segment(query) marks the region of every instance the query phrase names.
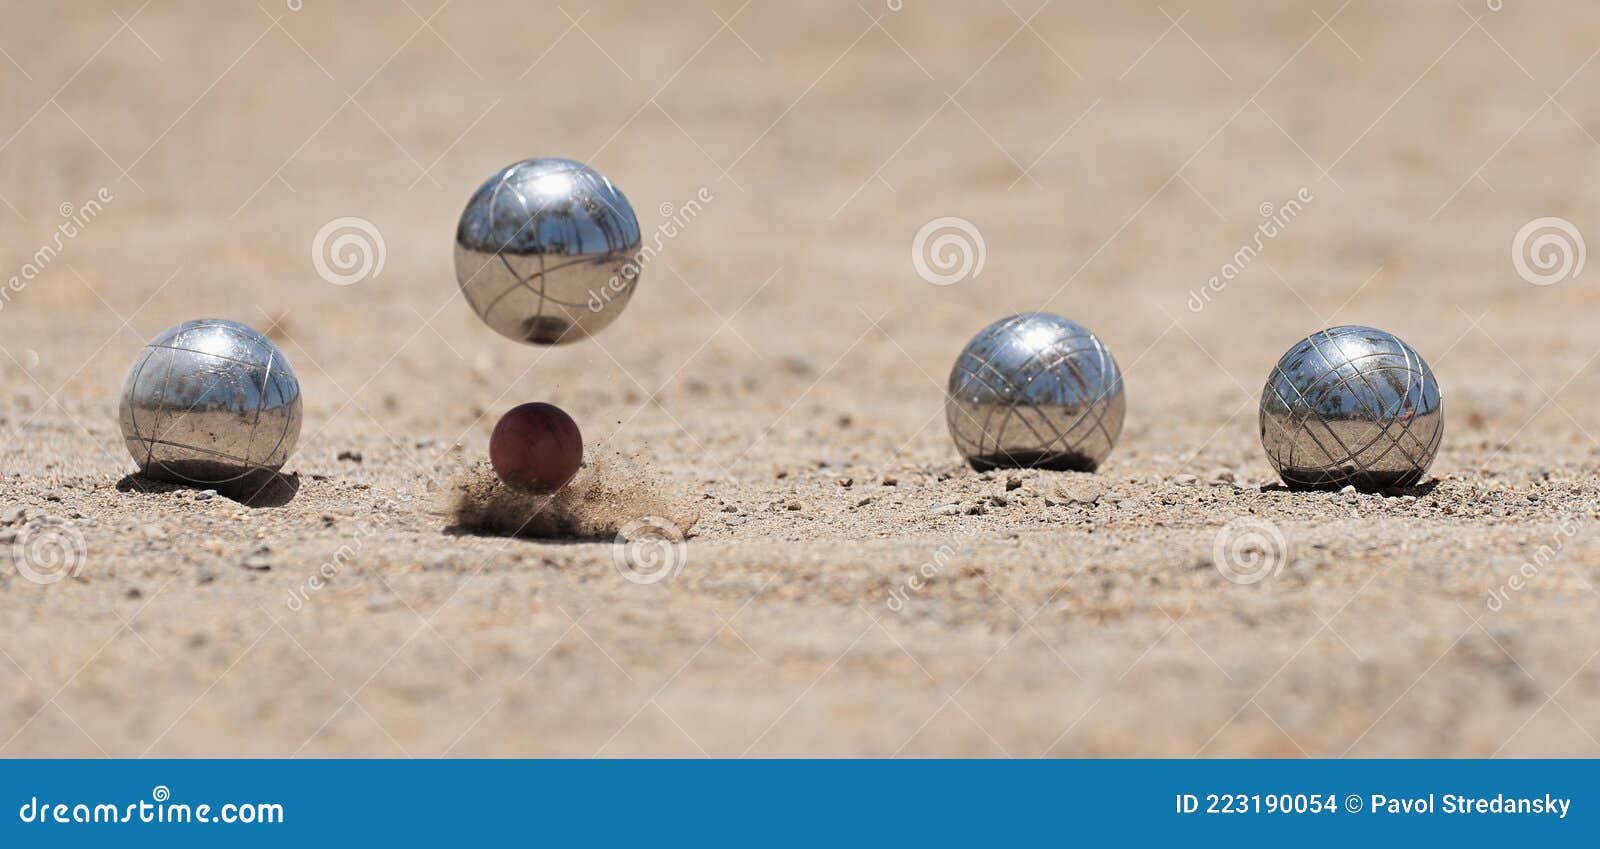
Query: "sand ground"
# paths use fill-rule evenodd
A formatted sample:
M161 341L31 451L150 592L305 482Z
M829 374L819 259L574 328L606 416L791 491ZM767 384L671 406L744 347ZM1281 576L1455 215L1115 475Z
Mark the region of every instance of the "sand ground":
M44 532L64 541L75 576L45 585L0 569L0 755L601 756L1600 755L1600 579L1596 271L1532 286L1512 259L1518 229L1545 216L1600 234L1600 11L1588 3L1378 2L1203 3L813 3L186 2L7 4L0 45L0 260L11 277L103 190L110 199L0 306L0 517L19 559ZM472 188L503 164L540 154L593 163L629 193L647 235L704 190L712 200L655 258L625 316L591 343L536 350L494 336L458 296L449 255L455 219ZM113 417L122 377L143 342L181 319L226 316L269 330L300 374L306 406L294 498L271 507L136 482ZM1399 333L1429 360L1444 388L1446 434L1431 486L1407 498L1278 490L1255 435L1257 394L1276 356L1311 329L1371 323ZM944 428L941 384L965 339L1001 315L1044 307L1096 329L1127 374L1127 428L1100 472L978 475L962 467ZM580 421L593 456L585 480L620 493L594 505L601 528L651 509L692 524L680 572L648 585L622 579L607 540L524 540L461 529L450 504L481 467L495 416L527 399L556 402ZM324 281L310 251L319 228L340 216L369 220L384 237L382 271L345 287ZM926 283L911 257L917 231L940 216L967 220L982 236L983 270L947 287ZM1282 568L1254 583L1229 582L1216 567L1215 541L1247 517L1283 533ZM1302 189L1312 200L1218 291L1196 295Z

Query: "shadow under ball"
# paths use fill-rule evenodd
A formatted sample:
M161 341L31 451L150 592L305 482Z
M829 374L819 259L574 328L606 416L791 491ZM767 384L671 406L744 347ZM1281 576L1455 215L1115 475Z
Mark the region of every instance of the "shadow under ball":
M556 492L575 475L581 465L583 444L579 428L571 417L558 407L545 403L534 402L517 406L501 417L491 434L489 446L490 461L497 475L509 486L533 493L546 494Z
M515 341L541 345L569 344L596 333L620 316L632 295L642 268L637 256L641 243L640 227L629 201L604 175L581 163L559 158L538 158L512 164L489 179L473 194L460 218L453 251L459 287L476 314L493 330Z
M299 383L282 352L262 334L243 324L219 318L188 321L164 331L141 350L125 382L119 407L119 425L127 447L144 476L171 482L215 487L280 469L294 450L301 429L302 407Z
M1365 326L1342 326L1315 332L1292 347L1275 366L1262 392L1259 421L1262 442L1271 463L1288 486L1298 488L1341 488L1347 485L1369 491L1413 486L1421 481L1442 442L1443 426L1439 385L1427 363L1408 344L1388 332Z
M1058 470L1093 471L1108 457L1122 429L1125 407L1122 375L1111 353L1092 332L1074 322L1052 314L1035 312L1009 316L981 330L960 353L949 377L946 402L947 424L959 452L978 470L1006 467L1032 467Z

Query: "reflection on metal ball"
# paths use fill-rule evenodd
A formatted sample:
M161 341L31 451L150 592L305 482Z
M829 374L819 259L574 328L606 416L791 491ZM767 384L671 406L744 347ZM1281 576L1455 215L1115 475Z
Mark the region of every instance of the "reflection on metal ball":
M500 171L477 190L461 215L455 243L455 270L461 290L476 313L495 331L518 342L546 345L570 343L592 335L616 319L631 298L641 270L636 255L642 242L638 222L626 197L603 175L583 164L566 159L542 158L519 162Z
M126 380L120 403L119 422L126 445L144 475L173 482L214 486L236 481L254 473L275 472L287 461L297 442L302 422L300 385L282 352L264 336L244 324L218 319L187 321L162 333L141 350Z
M1431 369L1411 347L1392 334L1369 327L1342 326L1316 332L1292 347L1275 366L1261 395L1260 434L1269 459L1288 486L1304 488L1339 488L1350 484L1365 491L1412 486L1421 480L1441 444L1443 429L1439 387Z
M1092 472L1109 455L1121 431L1125 409L1123 382L1119 368L1109 351L1093 333L1070 320L1046 313L1024 313L999 320L976 335L959 356L949 378L946 409L948 427L959 450L975 469L1019 466Z

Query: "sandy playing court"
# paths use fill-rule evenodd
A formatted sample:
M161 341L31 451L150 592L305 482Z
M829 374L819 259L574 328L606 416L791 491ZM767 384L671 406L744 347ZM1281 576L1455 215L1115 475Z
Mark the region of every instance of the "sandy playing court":
M0 282L0 469L0 747L0 756L569 756L1600 755L1600 492L1600 308L1596 269L1545 272L1512 250L1520 229L1541 217L1600 235L1600 11L1588 3L1324 2L1182 4L1045 2L612 3L382 2L127 3L11 4L0 41ZM680 215L623 317L587 344L536 350L495 336L459 297L450 256L456 218L472 189L503 164L538 154L589 161L629 194L648 239ZM270 332L297 370L306 402L293 497L259 505L136 481L114 417L123 376L143 342L179 320L230 317ZM1294 493L1278 488L1255 431L1258 393L1275 359L1306 332L1347 322L1395 331L1427 358L1444 388L1445 436L1430 485L1404 497ZM966 338L1001 315L1042 308L1072 317L1100 334L1126 372L1128 425L1100 473L973 473L960 463L943 422L943 381ZM534 541L464 528L453 503L481 487L488 435L499 413L529 399L560 404L582 427L591 456L573 518L587 538ZM688 527L681 572L634 584L615 569L609 531L649 513ZM912 258L916 233L935 218L959 218L981 236L982 272L932 286ZM334 286L312 258L318 230L346 216L371 223L383 266ZM1218 569L1241 527L1266 539L1267 574L1240 584ZM53 549L74 574L49 584L29 579ZM1293 200L1303 208L1267 239L1259 227Z

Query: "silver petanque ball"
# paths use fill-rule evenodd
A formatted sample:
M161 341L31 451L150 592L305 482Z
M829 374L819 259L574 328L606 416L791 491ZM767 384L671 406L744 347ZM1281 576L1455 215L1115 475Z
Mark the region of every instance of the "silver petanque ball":
M1431 369L1408 344L1388 332L1364 326L1342 326L1316 332L1292 347L1275 366L1263 390L1260 409L1261 439L1269 459L1288 486L1299 488L1338 488L1349 485L1368 491L1417 485L1436 455L1443 433L1440 391Z
M949 378L946 406L947 422L955 445L974 468L1029 467L1063 470L1092 471L1109 455L1121 431L1125 409L1123 379L1114 358L1101 341L1086 328L1059 316L1036 312L1009 316L978 332L958 357Z
M281 468L293 451L301 431L301 395L298 381L281 351L264 336L246 325L220 318L188 321L164 331L141 350L123 387L119 413L120 427L128 449L145 476L183 484L218 485Z
M479 317L495 331L515 341L545 345L570 343L590 336L615 320L630 300L642 269L636 255L642 243L638 221L627 199L607 178L586 165L566 159L540 158L514 163L490 178L473 194L459 220L454 254L456 275L462 292Z

